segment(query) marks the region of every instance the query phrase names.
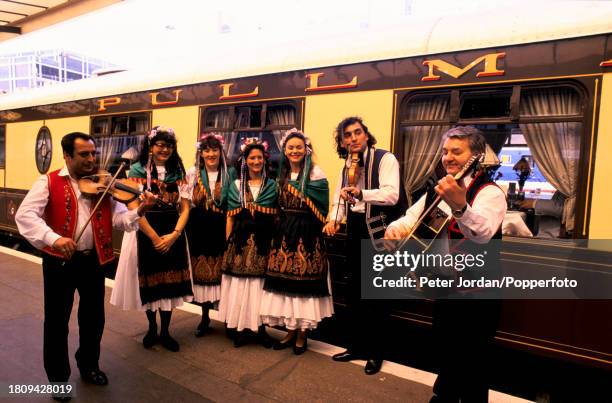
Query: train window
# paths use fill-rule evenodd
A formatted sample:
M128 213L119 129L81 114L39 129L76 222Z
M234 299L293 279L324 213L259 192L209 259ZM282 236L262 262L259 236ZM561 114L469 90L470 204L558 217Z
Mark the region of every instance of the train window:
M296 119L296 111L294 105L271 105L267 107L266 118L266 127L280 126L284 126L295 125Z
M145 137L150 128L150 113L140 113L136 114L127 114L107 116L99 116L92 119L91 126L91 132L97 141L98 161L100 168L108 170L114 173L122 161L128 162L128 165L134 163L137 159Z
M442 134L450 128L450 93L436 93L418 94L408 97L402 105L400 115L400 133L401 143L398 154L403 162L402 167L405 188L410 200L420 197L429 177L433 174L441 154L441 148Z
M6 160L6 126L0 126L0 168L5 168Z
M575 88L567 86L547 88L527 88L521 91L520 113L521 117L540 117L563 116L580 116L582 113L582 105L580 101L580 95Z
M226 141L225 146L229 161L233 164L239 156L241 142L248 137L255 137L268 142L272 165L277 163L280 155L279 144L284 131L294 127L299 127L299 120L296 107L293 101L287 102L271 102L207 108L202 111L202 122L203 132L219 132L225 135Z
M42 126L37 134L36 143L35 155L36 165L38 170L41 174L45 174L48 170L51 162L52 154L52 142L51 135L49 130L46 126Z
M437 91L425 93L408 93L400 105L398 137L396 143L397 153L402 161L402 174L406 190L413 201L425 191L429 178L435 178L443 173L437 171L443 133L454 124L469 124L479 128L499 161L499 166L489 168L495 182L508 192L510 218L522 217L511 225L504 224L505 235L532 237L552 238L573 236L575 208L578 188L578 174L584 104L582 94L572 85L546 86L531 84L511 88Z
M462 93L459 118L462 119L491 118L508 117L510 114L511 99L512 91L508 90L505 91L478 91Z
M262 124L261 125L262 120L261 117L263 109L262 106L250 106L246 107L236 107L236 123L235 127L244 129L251 128L261 128Z
M224 108L222 109L212 109L206 111L206 115L204 127L207 129L225 129L230 128L230 108Z

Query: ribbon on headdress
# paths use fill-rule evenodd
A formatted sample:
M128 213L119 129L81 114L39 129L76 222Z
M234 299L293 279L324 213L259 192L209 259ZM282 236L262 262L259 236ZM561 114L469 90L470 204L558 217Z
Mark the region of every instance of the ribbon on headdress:
M246 203L245 199L247 182L248 172L248 168L246 162L246 157L244 153L249 145L262 145L266 153L268 150L268 145L267 141L262 141L256 137L247 137L242 139L240 148L241 152L240 186L239 199L240 204L242 207L246 207ZM262 169L262 187L266 181L265 156L264 158L264 166Z
M203 178L200 166L200 160L201 146L204 141L209 138L214 138L221 143L220 154L219 174L221 178L221 189L227 183L229 182L229 176L227 167L225 151L223 147L225 143L224 137L218 133L213 132L209 133L205 133L201 135L199 140L196 144L196 154L195 159L196 175L196 179L194 182L194 187L201 183ZM208 186L206 190L212 198L213 194L212 185L208 184L206 165L202 168L206 171L206 177L205 181Z
M286 131L281 139L280 143L281 151L279 166L282 167L284 166L284 162L286 158L285 153L285 149L286 143L290 137L292 135L297 133L299 135L294 137L302 139L304 141L306 150L306 154L304 158L304 166L299 176L301 177L299 188L299 191L303 193L307 183L309 181L308 174L311 170L313 149L309 138L302 132L295 128Z

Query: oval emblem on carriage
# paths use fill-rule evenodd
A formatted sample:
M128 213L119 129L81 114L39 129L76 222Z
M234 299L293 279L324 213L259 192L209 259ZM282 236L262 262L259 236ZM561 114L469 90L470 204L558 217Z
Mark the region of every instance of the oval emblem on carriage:
M37 136L35 146L35 155L36 165L38 170L41 174L45 174L48 170L50 166L52 155L52 141L49 129L45 126L40 128Z

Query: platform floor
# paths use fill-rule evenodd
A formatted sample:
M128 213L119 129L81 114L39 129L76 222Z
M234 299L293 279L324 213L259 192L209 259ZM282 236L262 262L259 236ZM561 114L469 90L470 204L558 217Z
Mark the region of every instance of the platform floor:
M176 310L171 321L171 332L182 347L179 353L171 353L157 345L149 351L143 348L141 341L147 329L147 321L143 312L123 311L108 304L111 289L107 287L106 325L102 343L100 366L109 376L109 385L105 387L89 385L80 380L73 357L71 357L72 373L70 380L76 384L75 402L137 402L141 401L174 402L237 401L260 402L273 401L428 402L435 375L386 361L382 371L373 377L363 373L363 362L337 363L331 360L330 355L343 349L309 339L309 350L301 356L295 356L290 349L279 351L267 350L258 345L249 345L236 349L226 337L221 323L213 321L213 331L202 338L195 338L193 333L199 321L198 308L188 303L185 310ZM46 383L42 359L43 313L43 294L42 271L38 258L1 248L0 255L0 383ZM76 351L78 340L76 313L78 299L76 295L70 324L69 347L72 355ZM524 400L492 391L490 402L520 402ZM50 397L20 397L19 402L50 400ZM275 336L283 336L280 331L274 330Z

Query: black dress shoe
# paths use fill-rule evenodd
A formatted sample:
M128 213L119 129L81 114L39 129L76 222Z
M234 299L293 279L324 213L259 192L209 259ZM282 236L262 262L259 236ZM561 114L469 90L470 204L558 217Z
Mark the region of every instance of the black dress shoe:
M159 342L158 336L156 332L157 331L153 331L149 330L146 334L143 339L143 344L144 348L149 349Z
M304 340L304 344L301 346L294 345L293 350L294 354L296 355L300 355L304 353L307 349L307 340L308 339Z
M266 330L265 329L265 325L264 327L263 325L259 327L257 335L257 339L260 345L261 345L265 348L269 349L269 348L273 347L274 341L268 334Z
M361 357L354 353L349 351L350 350L346 350L346 351L333 355L332 358L334 361L345 362L361 359Z
M169 335L164 335L159 337L159 341L162 346L168 350L172 352L178 352L180 349L179 343Z
M100 386L104 386L108 384L108 379L105 373L98 369L93 369L89 370L80 370L80 374L82 379L86 382L92 384Z
M368 359L364 370L367 375L371 375L375 374L379 372L381 368L383 360L381 359Z
M274 351L275 350L282 350L290 347L294 345L294 338L292 338L285 342L279 341L275 341L272 347Z
M56 401L62 402L66 402L71 400L71 397L69 396L52 396L52 399Z
M247 332L248 331L242 330L244 331L236 331L234 338L234 347L237 348L241 347L249 343L251 337L250 336Z
M199 325L197 327L195 334L195 336L199 338L202 337L211 329L210 324L211 321L210 318L203 318Z

